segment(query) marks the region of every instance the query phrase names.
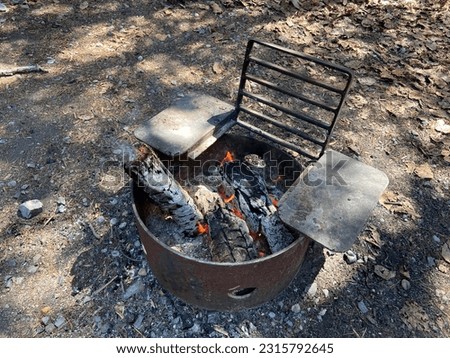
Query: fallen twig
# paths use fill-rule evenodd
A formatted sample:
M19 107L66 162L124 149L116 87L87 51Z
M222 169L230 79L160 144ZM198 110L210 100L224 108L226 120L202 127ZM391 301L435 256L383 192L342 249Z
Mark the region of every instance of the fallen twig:
M18 74L34 73L39 72L45 72L43 73L49 72L38 65L30 65L28 66L23 66L17 67L13 69L0 69L0 77L11 76Z
M117 275L114 277L109 281L101 287L94 292L93 295L97 295L98 294L106 288L119 277Z

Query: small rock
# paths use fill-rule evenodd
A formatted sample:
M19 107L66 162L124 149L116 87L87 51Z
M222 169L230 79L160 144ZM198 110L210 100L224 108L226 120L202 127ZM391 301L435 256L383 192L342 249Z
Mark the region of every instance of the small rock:
M15 187L17 185L17 181L13 180L12 180L8 182L7 185L9 187Z
M313 297L316 295L317 291L317 283L315 282L313 282L310 286L307 292L307 295L312 298Z
M61 205L61 204L57 206L57 212L60 213L64 213L67 209L65 205Z
M324 309L320 310L318 315L321 317L322 317L326 314L327 310L325 307Z
M47 325L50 321L50 317L48 316L44 316L43 318L42 316L41 322L45 325Z
M114 206L115 205L117 205L118 201L116 198L112 198L110 201L110 204Z
M58 316L54 322L54 325L58 328L62 327L65 323L66 322L64 317L62 316Z
M327 298L329 297L329 290L327 289L323 289L322 291L326 299Z
M361 312L361 313L366 314L370 311L369 310L364 302L365 301L359 301L357 305L358 305L358 307Z
M114 218L110 219L110 225L113 226L117 225L118 221L118 220L117 218Z
M142 61L144 60L144 57L141 55L140 54L137 58L137 60L141 62Z
M442 247L441 253L443 258L446 262L450 263L450 240L448 240Z
M142 329L143 319L144 321L144 317L141 313L137 318L133 324L133 327L139 330L141 327Z
M25 184L21 186L21 190L25 190L29 188L29 184Z
M144 268L140 268L138 271L138 275L142 277L146 276L147 274L147 270Z
M37 255L34 255L32 261L34 265L40 264L39 263L40 261L42 257L43 256L39 254L35 254Z
M99 216L96 220L98 224L103 224L105 222L105 218L103 216Z
M30 265L27 270L28 273L33 274L37 272L39 267L38 265Z
M434 242L439 243L440 243L441 240L440 239L437 235L433 235L433 236L432 238Z
M356 262L357 260L357 255L352 251L350 250L346 252L343 257L346 263L348 264L352 264Z
M127 226L127 223L126 222L122 222L119 226L119 229L122 230Z
M201 330L201 326L197 323L195 323L191 328L190 330L194 333L199 333Z
M13 284L13 277L11 275L7 275L4 280L5 288L11 288Z
M8 8L2 3L0 3L0 12L7 12L8 10Z
M295 304L291 307L291 311L294 313L299 313L301 312L301 308L299 304L297 304L299 303Z
M66 201L64 197L58 197L57 202L58 205L64 205L64 206L66 205Z
M409 290L411 287L410 281L409 281L405 279L404 278L401 282L401 285L404 290Z
M83 198L82 201L83 206L88 207L89 205L88 199L87 198Z
M42 212L43 208L43 203L36 199L34 199L25 202L19 205L19 211L22 217L28 219L29 219L37 215Z
M115 258L120 256L120 252L117 250L112 250L111 252L111 256Z
M26 164L27 168L34 168L32 169L36 168L36 164L32 162Z
M268 314L269 318L274 319L276 316L277 315L273 312L269 312Z
M79 10L84 10L88 8L89 7L89 3L86 1L85 1L81 3L79 8L81 9Z
M126 300L139 293L142 292L145 288L144 284L139 280L136 280L134 283L127 288L123 296L124 299Z
M52 323L48 323L50 324L46 325L45 330L48 333L52 333L55 329L56 328L54 324Z
M435 266L435 258L434 258L430 256L428 256L427 259L427 265L431 267Z
M450 132L450 125L445 123L446 122L442 119L438 119L440 120L437 120L435 128L436 131L446 134L449 134Z

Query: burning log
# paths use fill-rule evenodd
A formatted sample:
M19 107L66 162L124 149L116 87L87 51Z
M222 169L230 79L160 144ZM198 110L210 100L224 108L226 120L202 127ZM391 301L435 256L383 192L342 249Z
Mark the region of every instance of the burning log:
M274 253L286 247L295 240L294 238L279 218L276 207L267 189L263 175L260 169L264 167L260 164L257 166L258 170L253 170L247 163L232 162L228 162L223 165L225 177L227 181L234 189L240 208L244 215L250 231L257 234L262 241L266 240L271 252ZM259 163L254 156L252 156L252 163Z
M197 233L197 223L203 219L203 216L196 206L193 200L185 190L180 185L151 148L143 146L140 149L140 155L137 160L129 162L124 165L126 171L132 178L149 196L162 210L166 211L172 216L173 220L179 224L182 229L183 233L191 236Z
M245 221L236 214L229 205L231 197L227 199L223 199L222 195L211 190L204 186L198 186L196 191L193 196L199 209L203 214L207 224L199 224L200 228L199 232L203 232L208 235L209 246L212 260L218 262L241 262L257 258L257 250L247 225Z

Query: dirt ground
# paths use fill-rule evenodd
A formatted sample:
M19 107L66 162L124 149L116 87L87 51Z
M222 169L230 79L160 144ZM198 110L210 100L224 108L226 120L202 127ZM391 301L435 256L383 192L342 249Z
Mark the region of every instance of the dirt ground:
M450 229L449 220L450 107L449 2L429 0L307 1L299 10L284 0L212 1L126 0L74 1L2 0L4 11L0 12L0 71L37 63L47 72L0 76L0 337L450 337ZM132 130L188 91L205 92L232 104L235 100L246 42L252 36L352 68L356 77L330 147L386 172L391 184L352 249L357 262L347 263L342 253L332 253L316 244L309 249L303 267L291 285L275 299L255 309L231 313L207 311L187 305L161 287L148 266L140 244L131 209L130 188L119 167L110 164L120 162L123 145L136 143ZM44 212L28 220L17 214L19 204L32 198L43 202Z

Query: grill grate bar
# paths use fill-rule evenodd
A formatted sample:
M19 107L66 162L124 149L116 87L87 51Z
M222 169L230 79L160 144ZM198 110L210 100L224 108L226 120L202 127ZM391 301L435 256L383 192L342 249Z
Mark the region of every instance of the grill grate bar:
M325 143L325 141L321 141L317 139L312 137L306 133L294 127L286 125L270 117L256 111L254 111L244 106L241 106L241 111L254 116L262 120L269 122L274 125L291 132L306 140L318 145L321 146Z
M317 160L319 157L319 155L314 155L309 153L305 151L300 147L294 144L280 138L270 133L252 125L237 118L237 124L255 133L280 145L290 149L310 159Z
M249 59L251 61L265 67L276 71L297 79L311 84L320 87L329 91L337 93L342 95L344 91L308 77L280 66L258 58L256 57L250 56Z
M325 104L306 97L298 93L296 93L288 89L281 87L274 83L269 81L264 80L260 78L250 74L246 74L245 77L249 80L255 82L268 88L282 93L298 99L302 101L321 108L330 112L336 113L337 109L329 106Z
M277 104L263 97L247 91L243 89L242 95L264 104L281 111L285 113L298 119L302 120L319 127L327 130L329 129L329 125L321 121L315 119L307 115L302 112L297 112Z

